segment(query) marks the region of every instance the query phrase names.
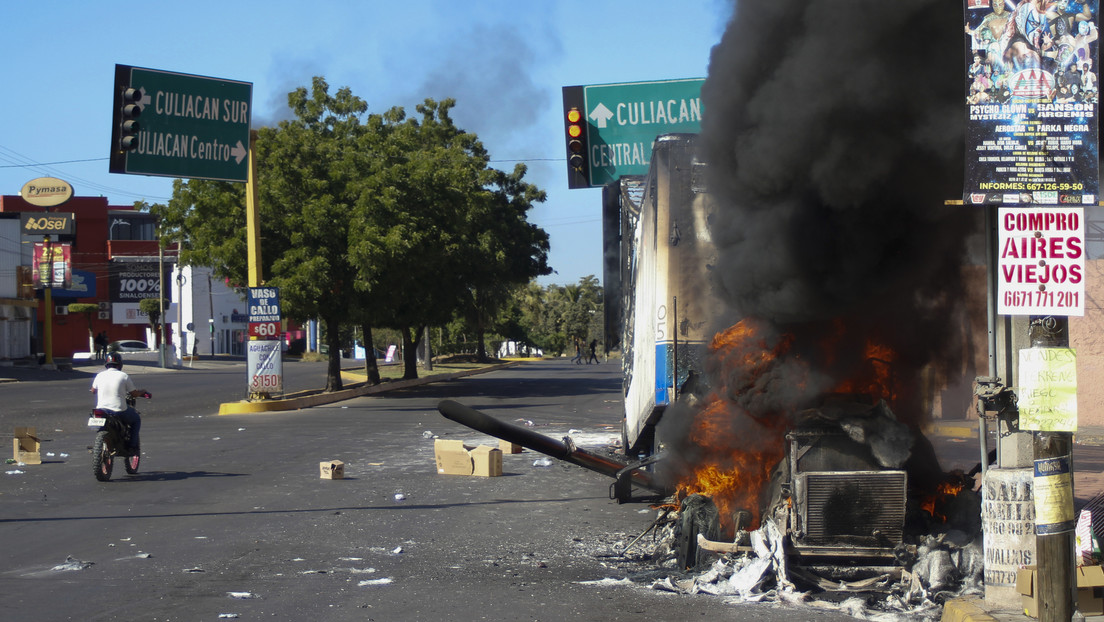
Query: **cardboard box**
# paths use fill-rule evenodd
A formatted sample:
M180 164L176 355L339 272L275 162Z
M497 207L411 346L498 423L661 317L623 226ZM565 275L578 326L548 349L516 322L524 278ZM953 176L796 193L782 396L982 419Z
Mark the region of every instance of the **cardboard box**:
M471 475L473 471L473 463L468 447L464 445L463 441L435 439L434 444L436 466L439 474L458 475Z
M496 477L502 475L502 459L503 453L500 449L487 446L480 446L470 451L473 462L473 475L484 477Z
M1077 567L1077 603L1079 611L1086 616L1095 616L1104 615L1104 567L1097 565Z
M1016 589L1021 596L1021 603L1025 615L1032 617L1038 617L1038 598L1036 580L1036 566L1028 566L1017 570Z
M439 474L454 475L472 475L484 477L502 476L502 451L496 448L485 446L471 447L458 440L450 440L436 439L434 443L436 467Z
M324 461L320 463L320 478L325 479L344 479L344 463L339 460L331 460L329 461Z
M498 447L503 454L515 454L522 453L523 449L521 445L503 440L499 440Z
M41 464L40 441L36 434L36 427L16 427L13 442L13 457L16 462L27 464Z
M1077 599L1077 606L1079 611L1086 616L1104 615L1104 566L1079 566L1076 571ZM1036 566L1028 566L1018 570L1016 585L1017 592L1021 594L1021 601L1025 614L1031 617L1038 617L1038 596L1037 571Z

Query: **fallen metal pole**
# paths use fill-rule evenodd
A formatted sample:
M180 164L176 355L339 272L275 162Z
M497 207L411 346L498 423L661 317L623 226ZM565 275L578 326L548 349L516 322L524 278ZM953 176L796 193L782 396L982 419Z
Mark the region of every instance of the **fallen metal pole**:
M616 478L619 472L630 466L586 451L566 442L556 440L523 427L500 421L484 413L451 400L443 400L438 405L438 409L445 417L486 434L605 475ZM668 490L643 471L637 470L631 473L631 483L661 494L668 494Z

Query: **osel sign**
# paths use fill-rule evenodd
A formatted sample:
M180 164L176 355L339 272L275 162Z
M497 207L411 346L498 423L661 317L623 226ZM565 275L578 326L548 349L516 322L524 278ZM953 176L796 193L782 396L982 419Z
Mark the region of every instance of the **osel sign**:
M33 205L41 207L51 207L63 204L73 196L73 188L69 183L59 179L50 177L43 177L31 180L24 185L20 192L21 198Z
M21 212L21 230L24 235L73 235L75 231L74 222L74 213L47 213Z

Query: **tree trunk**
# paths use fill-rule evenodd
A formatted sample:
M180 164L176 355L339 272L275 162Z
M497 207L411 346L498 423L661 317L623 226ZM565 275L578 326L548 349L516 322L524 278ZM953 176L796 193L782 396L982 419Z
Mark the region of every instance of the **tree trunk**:
M405 327L401 330L403 342L404 362L404 380L414 379L418 378L417 363L417 353L416 349L419 341L420 331L415 330L412 337L411 327Z
M328 357L327 380L325 391L330 392L341 390L343 388L340 370L340 362L341 354L340 347L341 343L338 323L331 318L324 318L326 329L326 340L329 350Z
M485 315L483 311L481 291L476 291L473 299L475 315L477 336L477 351L476 355L477 361L484 363L488 360L485 343Z
M365 358L365 371L367 380L370 385L378 385L381 381L373 344L372 329L371 325L367 324L363 324L361 328L364 336Z

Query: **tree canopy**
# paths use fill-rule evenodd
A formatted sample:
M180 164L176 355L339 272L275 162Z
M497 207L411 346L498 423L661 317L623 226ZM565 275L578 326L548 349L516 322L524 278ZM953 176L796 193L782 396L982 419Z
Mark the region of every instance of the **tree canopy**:
M368 104L344 87L331 94L324 77L315 77L309 90L302 86L287 96L293 119L258 130L254 150L257 168L257 206L261 232L262 281L279 288L285 316L300 321L316 318L323 320L330 352L327 390L340 389L340 326L349 324L400 329L407 353L405 376L417 377L414 352L425 327L446 323L457 310L492 312L510 287L550 271L547 265L548 235L525 219L529 209L546 198L544 192L524 181L524 164L507 173L490 168L488 154L476 135L457 127L448 113L456 102L425 100L410 118L400 106L378 114L368 114ZM247 282L244 185L202 180L177 181L168 205L154 205L166 236L183 240L182 262L210 266L236 284Z

